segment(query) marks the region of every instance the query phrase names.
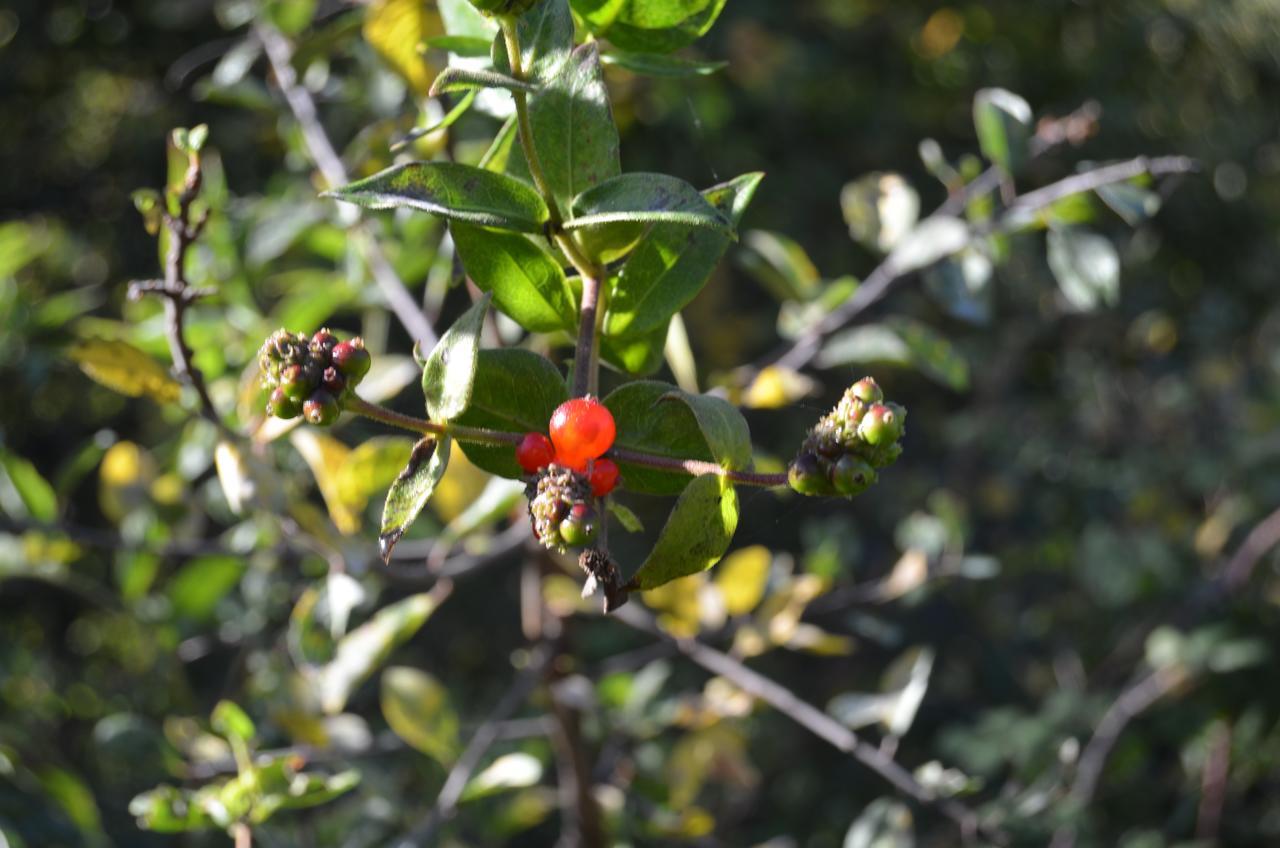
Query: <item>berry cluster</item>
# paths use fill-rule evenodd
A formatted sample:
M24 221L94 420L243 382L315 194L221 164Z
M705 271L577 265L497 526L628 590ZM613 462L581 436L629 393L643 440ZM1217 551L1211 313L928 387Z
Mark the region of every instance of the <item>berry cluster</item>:
M904 433L906 410L897 404L884 402L883 392L872 378L867 377L850 387L836 407L811 430L798 455L789 468L789 483L794 490L805 495L824 496L833 495L854 496L860 494L877 481L877 469L893 464L902 451L899 441Z
M336 421L346 400L370 369L371 357L360 338L340 342L329 330L321 329L310 337L303 334L294 334L282 329L274 333L264 344L259 353L259 364L265 386L271 391L267 407L267 414L286 420L302 415L310 424L328 426Z
M556 409L549 423L550 436L539 433L527 433L516 449L516 460L530 476L527 489L530 515L536 537L547 547L563 551L567 548L589 546L596 538L598 517L593 501L611 493L619 483L619 469L613 461L601 457L613 446L617 427L609 410L596 399L588 397L569 400Z

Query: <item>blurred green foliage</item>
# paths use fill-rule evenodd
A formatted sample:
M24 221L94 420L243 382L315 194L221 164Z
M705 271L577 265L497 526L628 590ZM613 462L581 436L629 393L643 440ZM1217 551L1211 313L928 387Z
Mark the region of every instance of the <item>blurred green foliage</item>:
M1078 829L1078 845L1269 845L1280 841L1280 689L1265 676L1280 634L1275 557L1263 558L1243 591L1206 601L1206 588L1250 530L1280 503L1280 316L1274 291L1280 259L1280 9L1257 0L997 0L985 3L735 0L685 58L729 63L716 74L674 79L608 69L626 171L670 171L700 186L751 170L769 173L728 262L683 316L693 360L676 376L748 403L758 455L788 458L806 430L867 367L912 413L906 453L874 495L850 505L745 493L734 551L724 564L644 597L670 632L706 635L878 742L926 783L995 815L1021 845L1044 845L1064 823ZM236 752L208 716L225 699L243 705L281 773L299 750L332 782L357 769L361 783L313 814L276 814L257 832L263 845L386 845L420 822L458 750L523 665L519 557L512 553L435 610L421 562L499 553L521 487L485 477L456 451L427 517L402 544L418 558L377 565L378 506L408 443L358 422L331 436L299 430L237 458L256 497L279 510L238 515L219 477L217 430L174 405L160 305L126 298L128 281L157 276L157 251L134 208L134 189L164 183L164 139L172 126L210 125L204 192L213 216L188 268L192 283L218 292L189 311L189 339L218 403L243 428L254 424L253 354L268 331L333 326L365 336L381 364L365 383L407 410L418 409L411 339L390 317L368 277L350 218L329 202L248 27L256 14L299 40L294 64L354 178L390 166L392 142L445 116L441 103L415 106L438 67L387 47L438 36L433 18L408 2L13 0L0 10L0 746L0 842L15 846L226 844L218 830L176 838L139 831L129 800L163 782L193 788L237 775ZM598 766L600 808L619 844L956 845L955 827L929 807L894 801L882 780L721 679L645 650L648 641L602 618L572 618L569 677ZM1204 164L1133 227L1098 200L1054 211L1085 220L1119 249L1120 290L1091 313L1064 308L1054 281L1054 247L1037 236L1012 239L979 308L944 309L955 280L908 280L842 339L847 348L799 383L775 374L739 392L732 370L767 353L814 296L867 274L878 253L850 236L839 189L865 174L897 172L932 210L946 195L919 152L927 138L966 176L977 167L972 95L994 85L1018 92L1043 116L1098 101L1101 130L1085 142L1026 164L1019 188L1067 176L1076 162L1178 152ZM551 845L558 830L553 745L540 735L501 741L467 789L448 844ZM442 329L470 304L433 218L382 216L365 224ZM1070 795L1083 748L1124 687L1150 673L1165 689L1118 739L1096 793L1082 809ZM475 109L412 149L476 160L498 124ZM620 560L639 564L661 525L665 501L625 500L646 532L612 539ZM544 582L547 606L565 615L581 610L579 578L556 572ZM76 359L114 366L138 391L130 398L90 381Z

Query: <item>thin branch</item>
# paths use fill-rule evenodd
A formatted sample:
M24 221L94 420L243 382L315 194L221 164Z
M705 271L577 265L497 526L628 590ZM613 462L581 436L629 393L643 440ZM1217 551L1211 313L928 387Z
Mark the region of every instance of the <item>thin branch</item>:
M1072 176L1035 191L1014 198L993 229L1000 230L1066 197L1128 180L1143 174L1156 176L1187 173L1198 169L1198 164L1189 158L1173 156L1156 158L1140 157ZM907 272L897 266L891 253L865 279L850 298L815 325L789 346L765 359L764 363L797 370L807 365L817 356L824 338L847 324L886 295L896 282L907 277ZM971 200L992 192L1001 185L1001 172L993 167L949 197L926 221L959 214ZM1039 156L1071 136L1060 127L1082 119L1078 113L1043 126L1032 149L1032 156Z
M346 168L321 123L315 102L310 93L298 80L292 65L293 49L287 38L268 24L256 23L253 30L264 48L277 84L301 130L305 144L326 182L334 189L350 182ZM402 326L425 350L434 347L438 338L431 324L391 265L378 241L370 231L358 223L351 228L351 233L361 248L372 276Z
M500 737L499 728L525 701L542 679L545 670L552 658L552 652L547 645L539 645L532 653L529 664L521 670L484 722L475 732L458 760L450 771L442 788L427 816L402 839L394 843L395 848L414 848L436 844L434 837L439 828L456 814L461 795L488 750Z
M1253 528L1224 568L1221 577L1222 586L1229 592L1237 592L1247 583L1256 566L1266 554L1280 544L1280 509L1277 509Z
M784 487L788 485L788 477L786 473L765 473L729 470L716 463L698 460L675 458L615 447L605 455L616 460L655 469L681 472L694 476L713 475L723 477L737 484L768 488Z
M863 741L849 729L799 697L789 689L751 669L738 660L694 639L675 637L663 631L644 612L629 606L614 613L614 619L672 644L681 653L710 672L725 677L747 693L760 699L815 735L863 764L903 793L920 803L936 809L957 824L966 841L980 835L999 844L1007 841L1002 833L982 823L975 812L956 800L941 797L921 784L904 768L876 747Z

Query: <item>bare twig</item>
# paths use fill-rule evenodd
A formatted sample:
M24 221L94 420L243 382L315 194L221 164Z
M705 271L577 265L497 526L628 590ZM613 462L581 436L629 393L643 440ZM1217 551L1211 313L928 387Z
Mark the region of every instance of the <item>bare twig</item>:
M1092 170L1066 178L1043 188L1014 198L992 229L1000 230L1066 197L1128 180L1143 174L1159 175L1189 173L1198 169L1197 162L1185 157L1142 157ZM790 345L766 358L764 364L773 364L792 369L799 369L807 365L817 356L824 338L847 324L886 295L895 283L907 276L907 271L897 266L891 253L872 271L849 299L826 316ZM1001 172L993 167L953 194L926 220L956 216L970 201L993 191L1001 185ZM1071 137L1058 127L1081 119L1078 113L1043 125L1032 150L1032 156L1038 156Z
M980 835L998 844L1008 841L1001 832L981 822L976 812L954 799L941 797L920 783L904 768L876 747L863 741L849 729L799 697L789 689L749 668L737 659L693 639L675 637L658 628L649 616L635 607L627 607L613 614L616 620L673 644L679 652L712 673L723 676L749 694L755 696L828 743L865 765L900 791L922 804L936 809L957 824L966 841Z
M1220 826L1226 798L1231 759L1232 727L1222 720L1214 724L1210 737L1209 746L1202 773L1201 790L1201 800L1197 814L1196 838L1208 842L1216 840Z
M1256 566L1266 554L1280 544L1280 509L1277 509L1253 528L1224 568L1220 578L1223 586L1228 592L1237 592L1247 583Z
M395 848L416 848L435 844L434 837L438 829L455 815L463 791L490 747L499 739L501 726L521 705L543 678L544 672L552 657L552 652L547 645L539 645L533 651L528 665L522 669L484 722L476 731L450 772L432 808L424 819L402 839L394 843Z
M292 65L293 48L285 36L269 25L258 22L253 30L263 46L279 88L301 129L306 146L325 180L332 188L340 187L350 181L346 168L321 123L315 103L309 91L299 83ZM364 254L369 270L391 309L407 332L426 350L436 345L437 336L431 324L392 267L377 239L364 225L356 224L350 230Z

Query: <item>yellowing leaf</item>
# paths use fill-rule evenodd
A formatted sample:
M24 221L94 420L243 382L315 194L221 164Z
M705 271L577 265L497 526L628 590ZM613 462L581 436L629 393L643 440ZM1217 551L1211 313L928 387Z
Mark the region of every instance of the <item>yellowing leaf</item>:
M731 616L750 612L763 599L773 555L764 546L753 546L736 551L725 558L716 570L715 583L723 598L726 613Z
M778 366L769 366L762 370L743 393L742 404L747 407L761 409L774 409L788 406L812 393L817 385L813 380L793 370Z
M344 466L352 452L349 448L331 436L318 433L310 429L299 429L291 434L291 442L303 457L312 471L335 527L344 535L351 535L358 531L360 524L359 517L342 498L338 470Z
M428 39L444 34L443 24L433 2L425 0L374 0L367 11L363 29L365 39L406 81L418 96L425 96L437 71L419 50L419 46Z
M671 581L657 588L644 592L642 597L646 605L659 612L658 624L675 636L686 637L696 636L700 629L701 611L700 597L703 587L708 583L705 571L685 577Z
M362 512L372 497L386 490L393 482L407 463L413 450L414 440L408 437L387 436L372 438L363 442L351 451L343 465L336 471L337 489L345 505L354 513Z
M383 672L381 684L381 702L383 714L393 731L409 745L446 766L451 765L458 752L459 719L449 703L447 689L433 675L408 667L392 667Z
M103 456L99 469L99 495L101 507L105 515L115 521L119 521L130 511L146 502L150 487L156 475L155 464L149 453L133 442L121 441L111 446Z
M181 388L164 367L138 348L119 340L90 339L75 343L69 350L69 355L91 379L112 390L131 397L147 396L160 403L172 403L179 398Z

